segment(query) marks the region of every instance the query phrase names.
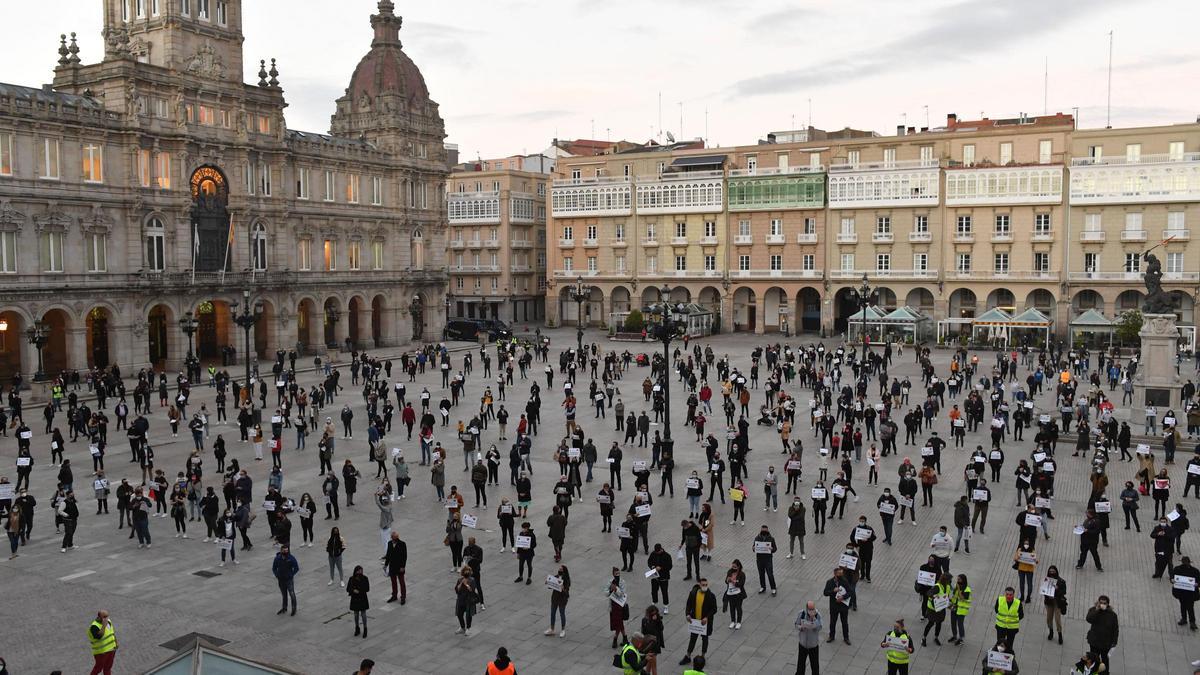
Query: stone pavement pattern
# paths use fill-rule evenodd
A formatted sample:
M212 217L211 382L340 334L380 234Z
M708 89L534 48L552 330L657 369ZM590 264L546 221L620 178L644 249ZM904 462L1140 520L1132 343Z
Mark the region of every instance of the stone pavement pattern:
M528 518L541 538L532 586L514 584L515 555L498 552L494 510L501 496L516 497L507 484L507 443L501 488L489 488L490 509L475 509L454 434L439 427L434 434L448 447L447 482L465 486L466 512L479 514L486 610L476 616L472 638L457 636L448 549L442 546L444 511L434 498L427 468L414 466L420 452L397 424L384 442L404 448L414 467L407 499L395 505L395 528L409 544L408 605L386 604L388 582L377 563L381 550L364 436L338 443L335 466L349 456L364 474L356 507L344 507L339 525L348 542L345 572L362 563L372 583L371 638L353 638L346 593L328 582L324 544L332 521L316 520L316 545L293 550L302 568L296 582L300 611L296 617L276 616L279 593L270 572L272 552L262 519L250 530L256 548L239 556L241 566L218 568L218 547L202 543L203 525L190 523L190 540L174 539L171 519L151 518L154 548L141 551L115 527L117 514L95 517L89 490L80 490L79 550L60 554L49 505L55 478L38 409L28 410L35 460L31 492L40 500L32 540L17 559L0 563L1 653L14 673L47 671L86 672L91 663L84 629L98 607L110 610L121 643L117 672L140 672L172 654L158 645L194 630L230 641L226 650L308 673L352 672L363 656L377 661L376 673L472 673L481 671L499 645L507 646L521 674L610 672L611 655L604 588L610 566L620 564L615 534L602 534L594 494L600 483L584 484L585 501L574 508L564 556L573 578L566 639L544 637L550 597L540 580L555 568L545 530L550 484L559 475L550 458L563 430L557 352L574 344L574 330L549 331L556 387L546 390L542 363L530 370L543 387L543 423L535 440L534 504ZM1056 563L1069 587L1064 646L1046 641L1040 603L1035 597L1015 644L1022 673L1065 673L1086 648L1083 614L1101 592L1111 596L1121 622L1121 643L1112 653L1113 673L1180 674L1200 653L1200 640L1179 626L1168 582L1150 580L1153 553L1147 533L1125 532L1114 516L1109 548L1100 549L1106 573L1073 569L1078 544L1070 529L1080 520L1087 495L1086 464L1060 451L1052 540L1037 544L1042 566ZM895 489L895 456L882 460L879 487L865 485L866 464L856 465L855 484L862 501L847 505L847 520L829 522L826 535L814 535L809 521L808 560L775 558L779 596L758 595L751 542L762 522L769 525L783 550L787 542L786 496L779 512L761 511L761 477L769 463L783 469L775 430L753 425L746 527L728 525L733 506L715 503L717 548L703 572L717 584L735 556L747 566L749 596L741 631L732 631L719 613L709 652L709 673L786 673L796 669L794 616L809 598L826 614L822 589L859 512L883 535L874 504L884 485ZM961 469L969 451L947 448L934 509L920 508L918 527L896 524L895 546L876 545L873 584L859 584L859 611L850 614L852 646L821 643L822 668L839 673L885 672L879 641L895 617L904 616L911 632L921 631L912 583L937 525L952 526L951 504L962 490ZM1004 479L994 486L989 532L974 539L971 556L954 554L950 571L967 574L976 593L964 646L916 648L911 673L978 673L980 660L995 638L990 607L1006 585L1018 585L1009 561L1017 542L1012 469L1033 443L1024 443L1008 443ZM305 451L294 451L294 430L284 430L285 495L320 492L314 437ZM687 635L682 606L691 585L676 568L670 589L674 597L659 673L676 673ZM677 488L693 468L703 471L704 457L691 429L682 426L685 394L672 380ZM150 436L159 467L174 475L192 446L188 433L171 438L163 410L154 410ZM687 507L682 488L675 499L655 499L650 538L674 551ZM270 461L254 462L251 445L238 443L236 426L212 426L255 480L256 501L263 495ZM735 334L702 341L748 372L750 351L763 337ZM807 426L805 392L784 386L801 401L796 428L804 443L807 468L801 490L808 508L816 442ZM593 420L591 407L580 406L578 420L603 455L616 434L613 419ZM648 582L637 572L625 575L631 601L630 634L650 598ZM349 400L359 431L365 422L364 401L343 366L345 390L325 413L333 415ZM640 383L650 369L633 367L618 384L628 409L641 411ZM468 418L485 385L476 353L475 373L451 419ZM109 478L133 477L119 431L108 457ZM78 484L90 484L87 446L67 443ZM529 382L516 381L508 393L510 432L527 399ZM426 385L438 400L441 377L430 371L408 386L410 400ZM657 345L608 342L600 333L587 333L605 349L651 351ZM889 373L918 379L911 354L906 351ZM11 436L0 440L0 465L12 468L17 444ZM1109 472L1114 485L1133 475L1132 464L1113 463ZM191 409L212 401L213 389L195 387ZM649 459L648 449L625 448L625 471L633 459ZM1196 557L1194 530L1184 538L1183 551ZM989 442L982 433L967 435L967 449ZM937 351L934 362L945 374L950 352ZM618 493L618 512L627 508L633 490ZM1051 393L1036 400L1041 411L1054 407ZM1177 485L1183 485L1182 461L1170 470ZM205 454L206 480L216 468L209 449ZM483 442L498 442L494 423ZM762 390L755 390L751 409L762 403ZM207 579L193 574L202 569L220 574ZM1151 511L1148 501L1140 513L1145 526ZM639 552L634 569L643 569L646 557ZM316 376L302 372L301 383L311 384ZM457 371L462 352L451 357Z

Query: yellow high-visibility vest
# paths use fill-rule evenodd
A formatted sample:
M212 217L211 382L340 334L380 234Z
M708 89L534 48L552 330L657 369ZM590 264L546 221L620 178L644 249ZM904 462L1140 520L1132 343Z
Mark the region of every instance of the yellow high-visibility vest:
M1011 605L1006 605L1006 598L1002 595L997 599L995 625L999 628L1015 630L1019 629L1019 610L1021 602L1020 599L1014 597Z
M106 625L95 619L89 626L88 637L93 655L97 655L107 653L113 651L117 648L117 644L114 627L110 621ZM90 627L96 627L101 629L101 635L98 639L94 637Z

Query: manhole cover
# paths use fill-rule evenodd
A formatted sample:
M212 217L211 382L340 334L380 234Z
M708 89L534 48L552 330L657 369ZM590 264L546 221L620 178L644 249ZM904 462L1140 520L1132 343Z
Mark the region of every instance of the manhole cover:
M210 578L221 575L220 573L207 570L201 570L193 573L194 575L199 576L203 578Z
M192 632L166 642L159 646L173 652L177 652L190 647L195 644L196 640L200 639L214 646L219 647L228 644L229 640L224 640L210 635Z

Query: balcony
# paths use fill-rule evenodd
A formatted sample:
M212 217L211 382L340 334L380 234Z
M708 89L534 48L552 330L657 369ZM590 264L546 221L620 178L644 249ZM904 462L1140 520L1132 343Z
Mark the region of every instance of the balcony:
M1068 278L1073 281L1136 281L1141 279L1142 275L1140 271L1128 272L1110 272L1089 271L1071 272Z
M728 207L731 212L743 212L765 210L806 208L819 209L825 206L825 175L822 167L776 167L772 168L740 169L731 171L728 183Z
M627 177L596 177L592 178L564 179L555 180L551 188L551 212L554 217L600 216L613 216L630 215L632 211L632 185Z
M460 249L465 247L465 242L460 239L458 240L452 240L448 242L449 248L456 249Z
M627 240L623 238L615 238L610 239L610 246L623 248L627 246Z
M932 234L929 232L910 232L908 236L908 241L915 243L920 243L924 242L927 243L932 241Z
M510 248L516 249L520 248L521 249L532 248L532 242L528 240L513 240L509 243Z
M856 244L858 240L857 234L852 232L851 233L839 232L836 237L836 242L839 244Z
M1190 240L1190 231L1187 229L1167 229L1163 231L1163 239L1172 239L1176 241L1186 241Z
M1119 157L1101 158L1073 158L1070 179L1070 202L1075 205L1102 204L1179 202L1200 200L1200 153L1184 153L1176 155L1164 154L1144 155L1134 158Z
M768 245L781 245L785 243L785 235L781 234L770 234L766 235L765 240Z
M671 238L671 244L674 246L688 246L688 240L686 236L676 236Z
M1022 167L966 168L947 170L945 203L949 206L975 206L1021 204L1057 204L1062 202L1063 170L1061 166L1026 166Z
M784 269L778 270L771 270L738 270L732 273L732 276L743 278L797 278L814 279L821 278L822 274L821 270L788 270Z
M466 248L478 248L482 247L482 240L478 239L467 240Z
M500 224L500 200L498 191L482 191L480 192L455 192L447 194L447 210L448 222L452 224L464 224L468 223L485 224Z
M1079 235L1079 241L1086 243L1103 243L1106 239L1105 231L1081 231Z
M558 241L560 248L569 248L574 247L576 241L572 238L560 238Z
M556 278L562 278L575 279L579 277L588 278L593 278L599 276L598 272L594 270L554 270L552 275Z
M500 244L498 239L484 239L483 242L483 248L498 248Z
M874 232L872 235L872 243L894 243L894 234L890 232Z
M585 248L595 248L599 246L598 239L594 238L586 238L582 241Z
M511 265L510 271L514 273L528 273L532 272L532 268L527 265Z
M643 246L652 247L657 247L659 244L655 236L649 236L643 238L641 242Z
M832 270L829 275L832 280L860 280L865 273L871 279L881 278L892 279L912 279L921 280L937 278L939 272L935 269L907 270L890 269L886 270Z
M815 233L797 233L797 244L816 244L818 241L818 235Z
M830 173L862 171L895 170L901 170L921 168L938 168L938 161L935 157L927 159L879 161L874 162L836 163L830 165Z
M642 214L708 213L718 212L724 209L724 176L722 171L708 171L682 174L666 174L656 177L638 177L636 188L637 211Z
M1024 270L955 270L950 276L960 279L1011 280L1038 280L1047 281L1056 279L1055 274L1048 271Z
M1053 240L1054 236L1053 232L1050 230L1035 230L1032 235L1031 240L1034 242L1048 242Z
M497 265L452 265L448 267L450 272L457 273L498 273L501 268Z
M539 223L545 221L544 207L540 212L538 208L544 205L545 199L530 193L512 191L509 198L510 223Z
M973 243L975 238L973 232L956 232L953 237L953 241L956 243Z
M924 205L935 206L939 201L939 171L934 160L927 165L917 159L918 165L912 165L908 162L898 162L888 165L880 163L853 165L833 165L828 179L829 207L833 209L895 206L899 207Z
M753 239L752 235L736 235L734 242L737 245L750 245L753 243Z
M716 246L718 243L718 238L714 236L705 236L700 239L700 244L706 246Z
M1011 231L1008 230L1004 231L993 231L991 235L991 242L996 243L1012 243L1014 239Z
M1121 233L1121 242L1144 242L1147 238L1147 234L1145 230L1123 230Z

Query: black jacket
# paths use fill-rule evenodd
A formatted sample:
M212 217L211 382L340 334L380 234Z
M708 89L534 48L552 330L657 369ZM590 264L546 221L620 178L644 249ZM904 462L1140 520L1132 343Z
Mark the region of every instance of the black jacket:
M1111 608L1102 611L1094 606L1086 613L1086 619L1090 626L1086 638L1088 643L1096 651L1108 651L1117 645L1119 633L1118 617Z
M647 569L660 568L659 575L659 579L666 581L670 579L670 572L673 566L673 558L671 554L665 550L652 552L647 559Z
M389 540L386 550L384 558L385 563L389 576L396 576L401 574L406 566L407 560L407 544L402 540Z

